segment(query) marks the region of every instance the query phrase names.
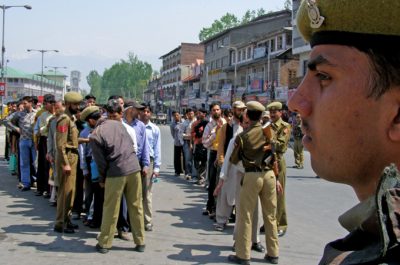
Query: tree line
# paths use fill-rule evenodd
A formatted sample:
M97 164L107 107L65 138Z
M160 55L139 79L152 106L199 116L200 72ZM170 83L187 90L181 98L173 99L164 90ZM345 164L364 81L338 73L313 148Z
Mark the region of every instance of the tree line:
M122 60L114 64L101 75L95 70L91 71L86 78L91 89L89 93L94 95L99 103L105 103L110 95L121 95L125 98L133 98L138 100L142 100L143 91L146 89L148 80L151 78L153 71L152 67L149 63L141 61L134 53L129 53L127 60L122 59Z

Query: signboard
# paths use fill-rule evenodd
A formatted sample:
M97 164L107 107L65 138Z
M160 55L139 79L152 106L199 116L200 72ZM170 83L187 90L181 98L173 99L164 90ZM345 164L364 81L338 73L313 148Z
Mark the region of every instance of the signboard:
M253 59L256 59L264 57L266 55L266 51L267 51L265 46L263 47L258 47L254 49Z
M5 96L5 91L6 83L4 82L0 82L0 96Z

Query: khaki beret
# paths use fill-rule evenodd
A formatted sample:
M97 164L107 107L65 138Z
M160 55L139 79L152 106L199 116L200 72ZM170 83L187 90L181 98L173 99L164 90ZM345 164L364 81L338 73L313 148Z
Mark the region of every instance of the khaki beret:
M246 108L246 105L241 101L236 101L232 104L232 108L237 108L239 109Z
M64 100L65 102L74 103L80 103L83 99L82 95L80 93L72 91L68 92L64 95Z
M263 111L262 114L261 118L262 117L269 117L270 119L270 113L267 109L267 111Z
M84 122L89 115L95 112L96 112L100 111L99 107L95 106L90 106L88 107L87 107L81 112L80 116L80 120Z
M399 21L400 13L400 0L303 0L297 12L296 25L303 38L313 46L321 44L338 44L365 48L384 47L389 45L394 48L399 46L400 40L400 25Z
M282 103L280 102L274 101L276 102L273 102L267 105L267 108L269 111L280 110L282 109Z
M252 111L265 111L265 108L260 102L256 101L250 101L246 103L247 110Z

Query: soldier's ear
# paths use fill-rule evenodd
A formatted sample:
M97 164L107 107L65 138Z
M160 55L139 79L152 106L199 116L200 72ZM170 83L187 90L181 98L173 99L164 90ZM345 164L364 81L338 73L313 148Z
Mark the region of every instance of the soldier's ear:
M393 141L400 143L400 105L397 111L397 115L394 117L392 125L389 131L389 138Z

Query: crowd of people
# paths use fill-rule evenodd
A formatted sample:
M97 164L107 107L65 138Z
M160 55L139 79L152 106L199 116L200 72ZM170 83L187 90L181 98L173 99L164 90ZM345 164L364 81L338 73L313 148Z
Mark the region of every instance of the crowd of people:
M82 219L84 226L101 230L96 247L99 252L106 253L111 246L116 231L122 240L131 240L130 231L136 245L135 250L142 253L145 249L144 231L153 231L152 212L152 185L159 175L161 163L161 137L159 128L151 122L152 109L150 105L130 100L126 101L120 96L111 96L105 105L97 106L95 97L89 94L84 98L77 92L67 92L62 100L56 100L53 94L43 95L43 106L35 97L25 96L20 101L8 103L8 115L2 122L7 127L6 142L6 157L9 161L9 169L18 179L18 188L24 193L34 188L35 195L49 199L50 206L57 206L54 231L60 233L74 233L80 226L72 221Z
M187 108L183 117L177 112L173 112L173 120L170 126L171 135L174 142L174 168L176 177L182 175L187 180L206 187L208 192L208 197L203 215L208 216L216 222L215 227L216 231L223 231L229 222L236 222L234 233L234 250L244 255L243 260L248 260L250 249L260 252L265 252L265 247L260 243L259 232L265 232L267 239L267 252L266 259L273 264L278 262L278 253L277 237L285 235L287 228L287 219L285 201L286 163L283 155L287 151L293 125L296 142L296 164L293 168L303 169L302 143L297 140L302 137L301 126L301 117L297 114L285 115L282 103L278 102L273 102L268 105L267 110L257 101L245 103L241 101L237 101L232 104L232 108L223 110L218 102L212 103L209 110ZM260 198L264 222L264 226L260 227L258 223L259 209L258 199L246 197L250 194L257 195L257 187L245 185L245 180L253 178L246 175L250 172L268 173L273 178L268 185L272 190L267 198L265 193ZM244 143L243 136L256 127L262 128L269 133L258 135L257 142ZM245 244L243 238L251 238L251 245ZM290 120L291 124L282 120L283 116ZM233 261L241 262L240 258L232 258ZM239 152L238 146L243 146ZM250 208L251 212L247 213Z

